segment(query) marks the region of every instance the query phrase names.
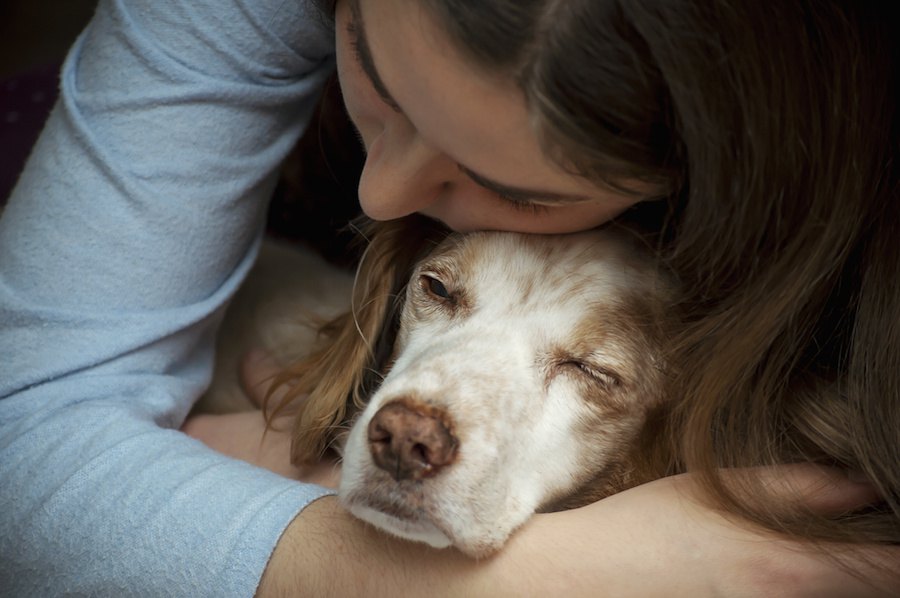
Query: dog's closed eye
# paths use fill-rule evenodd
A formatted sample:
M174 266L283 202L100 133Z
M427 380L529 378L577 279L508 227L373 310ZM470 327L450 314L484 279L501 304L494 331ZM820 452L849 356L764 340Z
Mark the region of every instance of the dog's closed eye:
M621 379L615 372L610 369L590 364L573 358L560 362L559 366L589 379L594 382L599 384L608 389L612 389L621 385Z

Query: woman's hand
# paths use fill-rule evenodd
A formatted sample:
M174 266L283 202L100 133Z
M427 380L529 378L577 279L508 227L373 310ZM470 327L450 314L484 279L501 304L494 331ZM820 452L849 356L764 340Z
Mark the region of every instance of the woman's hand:
M221 415L202 414L191 416L182 427L182 431L224 454L270 470L287 477L336 489L340 478L340 465L330 460L300 467L292 464L290 458L292 414L278 415L268 427L261 410L255 410ZM268 388L268 383L279 370L279 366L264 353L252 352L243 360L241 375L243 389L255 406L259 407Z

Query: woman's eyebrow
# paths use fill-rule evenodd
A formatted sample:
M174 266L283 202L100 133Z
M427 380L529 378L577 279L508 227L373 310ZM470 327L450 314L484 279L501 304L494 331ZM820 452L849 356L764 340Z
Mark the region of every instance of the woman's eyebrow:
M531 201L547 205L558 204L568 204L589 201L587 196L521 188L507 185L493 181L477 173L465 166L458 164L460 171L467 175L471 180L480 186L501 196L520 201Z
M401 108L393 98L382 81L375 67L365 33L364 25L358 4L358 0L352 0L350 4L351 17L349 27L356 56L363 72L369 80L372 86L381 99L395 111L402 112Z

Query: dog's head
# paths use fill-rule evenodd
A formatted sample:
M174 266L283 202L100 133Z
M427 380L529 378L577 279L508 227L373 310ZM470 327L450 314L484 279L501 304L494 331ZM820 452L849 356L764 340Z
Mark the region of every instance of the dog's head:
M623 234L594 231L574 235L544 236L497 233L451 235L417 266L408 284L390 370L377 392L355 421L344 446L340 499L355 515L397 535L440 547L452 545L475 557L496 551L533 512L585 504L628 485L630 452L649 411L662 402L663 374L660 352L670 284Z

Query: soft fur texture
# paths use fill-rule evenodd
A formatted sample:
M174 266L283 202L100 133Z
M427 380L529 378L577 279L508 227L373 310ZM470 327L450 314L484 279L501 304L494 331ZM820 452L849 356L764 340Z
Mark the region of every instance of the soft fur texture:
M382 381L362 410L345 401L340 419L350 432L307 428L306 433L334 438L343 459L340 498L353 514L389 532L438 547L453 546L474 557L493 553L535 511L569 508L591 502L642 480L633 455L646 417L663 402L664 369L660 347L665 334L671 283L625 234L608 230L561 236L479 233L447 236L415 266L401 302L381 301L381 317L389 318L391 304L399 308L399 325ZM356 344L374 348L374 339L357 337ZM338 335L324 353L341 349ZM314 410L317 399L315 391L304 406ZM270 315L258 324L264 328L277 320ZM355 322L352 330L371 329L365 323ZM374 329L389 335L390 323ZM320 353L310 362L324 364Z
M255 266L229 306L219 331L214 375L210 387L194 408L197 412L224 413L253 409L252 405L240 387L238 373L241 357L249 349L263 349L285 366L308 355L317 342L317 330L320 325L348 309L353 277L346 272L329 264L308 248L270 239L264 242Z

